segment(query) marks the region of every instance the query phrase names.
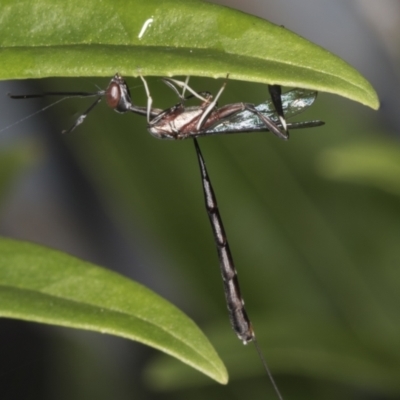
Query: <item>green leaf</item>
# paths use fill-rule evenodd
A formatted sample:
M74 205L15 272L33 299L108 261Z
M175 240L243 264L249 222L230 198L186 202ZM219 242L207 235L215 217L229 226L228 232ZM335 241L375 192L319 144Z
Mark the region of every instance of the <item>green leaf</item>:
M227 373L223 364L207 339L192 321L175 307L146 288L115 273L59 252L28 243L0 238L0 316L95 331L114 335L138 341L158 349L177 358L221 383L227 383Z
M132 0L128 2L112 0L87 0L82 8L82 1L55 2L51 0L1 0L0 48L1 60L0 79L10 79L37 78L53 76L111 76L117 71L124 76L153 75L161 76L192 75L224 78L228 75L233 79L307 88L339 94L376 109L380 106L377 94L368 82L352 67L336 56L282 27L238 11L197 0Z

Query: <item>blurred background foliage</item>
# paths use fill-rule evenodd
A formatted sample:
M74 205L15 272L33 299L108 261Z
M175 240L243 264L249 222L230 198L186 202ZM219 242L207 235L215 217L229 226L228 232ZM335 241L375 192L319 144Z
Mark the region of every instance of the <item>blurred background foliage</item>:
M387 0L384 4L371 0L333 1L290 0L234 2L218 1L285 26L342 57L366 76L377 90L382 103L379 113L336 96L320 94L317 103L297 120L323 119L325 127L292 132L291 140L285 143L265 133L218 136L199 140L217 196L249 312L261 346L285 399L392 399L400 397L400 198L399 95L399 2ZM44 244L118 271L142 283L176 304L200 325L226 363L232 381L226 386L219 386L188 367L143 346L123 340L91 333L0 319L0 379L3 399L59 399L169 399L256 398L274 395L253 347L240 344L229 326L213 240L204 207L197 163L192 141L172 142L157 141L146 133L146 119L133 115L117 115L101 104L78 130L67 136L60 135L88 105L83 99L69 100L1 132L0 234ZM32 93L44 90L89 90L107 85L109 79L48 79L38 82L1 82L1 129L42 108L48 103L11 101L5 93ZM241 101L260 103L266 98L267 88L260 85L229 81L220 104ZM148 79L155 107L168 107L177 102L174 94L157 78ZM198 90L218 91L221 81L192 78L191 85ZM128 79L134 102L147 104L140 80Z

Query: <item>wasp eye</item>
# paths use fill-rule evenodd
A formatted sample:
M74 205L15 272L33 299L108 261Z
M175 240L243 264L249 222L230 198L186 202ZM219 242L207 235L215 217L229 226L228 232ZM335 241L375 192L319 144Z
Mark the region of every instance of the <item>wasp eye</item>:
M119 85L113 82L114 83L111 83L107 89L106 94L106 100L108 105L113 109L117 108L119 104L121 97L121 92L119 86Z

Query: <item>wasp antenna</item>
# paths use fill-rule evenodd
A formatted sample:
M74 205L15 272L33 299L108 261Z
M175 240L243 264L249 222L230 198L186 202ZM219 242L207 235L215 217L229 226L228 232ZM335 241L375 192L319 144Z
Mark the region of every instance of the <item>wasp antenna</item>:
M9 129L27 120L56 105L65 100L66 99L65 97L60 99L59 99L45 107L41 108L41 109L30 114L7 126L1 129L0 128L0 133ZM11 97L11 96L9 93L8 95Z
M25 99L40 98L54 96L78 97L86 97L103 96L105 92L103 90L96 92L45 92L37 94L31 94L15 95L8 93L8 96L13 99Z

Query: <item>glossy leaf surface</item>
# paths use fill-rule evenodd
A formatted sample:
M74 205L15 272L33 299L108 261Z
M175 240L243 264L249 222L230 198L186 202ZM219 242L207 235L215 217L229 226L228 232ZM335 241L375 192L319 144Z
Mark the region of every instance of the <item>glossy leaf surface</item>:
M224 366L208 341L193 322L175 307L148 289L118 274L93 265L60 252L24 242L19 242L7 239L0 239L0 316L62 326L90 330L114 335L138 341L163 351L175 357L197 369L221 383L227 383L227 374Z
M238 11L197 0L150 0L144 1L87 0L84 8L81 1L56 2L49 0L28 1L1 0L0 51L2 62L0 68L0 79L19 79L55 76L112 76L116 71L124 76L153 75L159 76L192 75L224 78L228 75L232 79L299 87L339 94L374 108L379 108L379 101L373 88L355 69L338 57L282 27Z

